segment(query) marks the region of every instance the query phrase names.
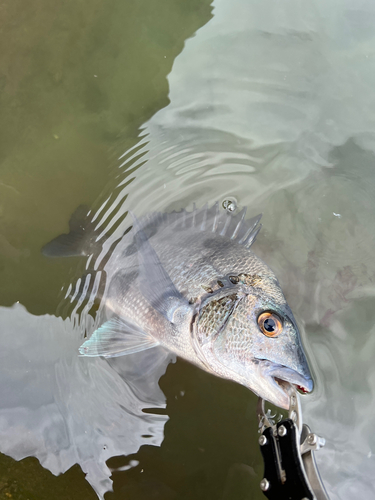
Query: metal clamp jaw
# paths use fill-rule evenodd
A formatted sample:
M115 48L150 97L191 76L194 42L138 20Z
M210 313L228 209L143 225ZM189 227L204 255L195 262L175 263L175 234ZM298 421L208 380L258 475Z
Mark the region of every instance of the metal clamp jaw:
M329 500L318 471L313 452L324 446L325 440L313 433L307 425L302 423L302 416L299 395L295 388L288 384L286 388L290 397L290 406L288 418L281 420L276 424L269 413L265 411L265 401L259 398L257 410L261 435L259 439L260 447L264 462L264 476L260 484L262 491L269 500Z

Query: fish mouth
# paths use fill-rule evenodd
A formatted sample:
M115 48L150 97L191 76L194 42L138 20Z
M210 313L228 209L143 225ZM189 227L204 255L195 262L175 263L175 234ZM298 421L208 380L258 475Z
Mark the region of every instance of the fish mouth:
M295 386L300 391L304 393L310 393L313 389L314 384L310 374L306 376L290 368L283 365L275 364L264 361L261 364L262 375L265 379L268 385L264 399L266 399L277 406L288 410L290 406L290 397L285 387L285 382Z

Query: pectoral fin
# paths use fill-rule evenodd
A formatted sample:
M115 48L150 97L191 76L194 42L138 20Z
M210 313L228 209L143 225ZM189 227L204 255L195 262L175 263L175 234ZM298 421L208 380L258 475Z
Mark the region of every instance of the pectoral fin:
M176 288L168 274L162 265L155 250L152 247L141 225L133 213L130 212L134 221L133 229L135 234L134 237L138 252L139 274L139 285L142 294L151 306L171 322L175 318L177 310L188 312L193 308L187 300Z
M96 356L113 357L136 353L159 345L159 342L132 323L124 319L116 317L108 321L96 330L89 339L85 341L79 349L80 355L92 357Z

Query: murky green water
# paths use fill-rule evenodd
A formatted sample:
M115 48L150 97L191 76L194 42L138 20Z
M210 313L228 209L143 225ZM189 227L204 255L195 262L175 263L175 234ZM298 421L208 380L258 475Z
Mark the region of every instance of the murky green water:
M332 500L374 497L374 369L375 189L375 33L375 6L369 1L309 2L263 0L205 1L109 1L50 3L40 0L31 3L4 1L1 8L0 103L0 375L0 499L95 498L97 493L107 499L260 499L259 484L263 470L257 443L254 396L242 387L211 376L180 360L169 365L158 386L146 375L136 382L130 368L117 361L77 358L85 327L92 330L91 304L69 304L63 297L70 286L94 263L81 258L49 260L40 255L41 246L67 229L70 216L79 205L89 205L102 231L112 226L110 243L130 225L123 215L129 208L140 215L150 210L171 210L233 197L253 215L264 212L263 228L253 249L275 270L301 329L317 384L313 394L302 398L305 420L328 441L316 457Z

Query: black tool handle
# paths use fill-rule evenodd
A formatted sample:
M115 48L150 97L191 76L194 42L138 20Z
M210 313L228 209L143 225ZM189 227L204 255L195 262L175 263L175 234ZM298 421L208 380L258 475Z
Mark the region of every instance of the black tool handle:
M265 429L259 441L264 463L264 477L261 482L261 487L266 497L270 500L315 500L316 498L307 478L300 452L299 434L295 424L291 419L287 419L280 422L273 428L269 427Z

